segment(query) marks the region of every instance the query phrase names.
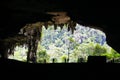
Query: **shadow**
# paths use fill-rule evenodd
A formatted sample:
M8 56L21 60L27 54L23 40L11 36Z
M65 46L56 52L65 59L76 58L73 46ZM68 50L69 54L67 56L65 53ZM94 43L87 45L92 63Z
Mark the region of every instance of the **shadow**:
M95 57L91 56L93 57L89 57L89 59L87 63L82 63L84 62L80 63L47 63L43 64L39 63L28 63L15 60L9 59L0 59L0 73L1 77L3 75L7 76L8 75L16 76L16 74L19 78L20 76L24 77L27 77L26 75L30 75L28 77L31 78L31 77L34 78L34 79L39 77L40 78L49 79L49 77L59 77L61 80L63 77L67 78L74 77L74 79L77 78L82 78L86 79L95 78L101 77L100 78L108 77L106 76L112 75L113 78L113 74L116 75L118 75L117 72L120 72L119 68L120 66L120 64L112 63L106 63L104 62L105 58L103 57ZM104 59L102 60L100 62L100 59ZM69 75L69 77L67 76L64 75ZM61 78L60 76L61 74Z

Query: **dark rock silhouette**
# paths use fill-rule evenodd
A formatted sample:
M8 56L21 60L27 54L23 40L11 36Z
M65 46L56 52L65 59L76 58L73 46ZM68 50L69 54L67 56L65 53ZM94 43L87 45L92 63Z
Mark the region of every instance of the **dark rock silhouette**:
M75 0L67 1L62 0L52 1L45 0L37 1L39 0L32 1L34 0L29 1L25 0L18 1L12 0L13 1L3 0L5 1L1 1L1 16L0 14L1 19L0 30L1 34L0 35L0 39L4 39L15 35L19 32L20 28L24 26L29 23L32 23L40 21L46 21L51 20L52 15L45 14L46 12L53 11L63 11L67 12L69 16L70 16L72 20L83 25L94 26L99 27L106 33L107 37L107 41L109 45L119 52L120 51L119 48L120 44L119 41L120 39L118 35L119 33L119 20L120 16L119 13L119 8L115 6L111 8L111 6L110 8L111 3L109 3L108 2L106 6L106 2L102 2L94 4L92 2L88 1L73 1ZM112 6L114 4L118 5L116 4L118 3L112 3ZM72 4L74 3L75 5ZM54 5L55 4L57 5ZM102 5L99 5L100 4ZM72 5L74 6L71 6ZM94 7L95 6L97 7Z

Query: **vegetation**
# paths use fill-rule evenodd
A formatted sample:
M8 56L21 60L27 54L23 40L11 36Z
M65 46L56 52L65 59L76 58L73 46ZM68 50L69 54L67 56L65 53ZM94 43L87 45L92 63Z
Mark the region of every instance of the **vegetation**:
M56 30L54 30L54 26L48 26L47 30L43 25L41 40L38 45L37 54L37 62L40 63L47 63L58 62L58 63L65 62L69 59L69 62L85 62L87 61L87 57L91 55L98 56L106 56L108 62L113 60L113 58L115 62L120 62L120 54L118 53L108 45L107 46L106 38L105 34L102 31L87 27L82 26L77 24L75 28L77 29L75 30L72 35L72 30L68 31L66 26L64 25L62 29L58 26ZM24 52L24 54L24 58L19 56L22 54L23 54L23 52L20 52L20 50L21 48L18 49L18 47L15 51L14 59L23 60L25 61L26 56L26 52ZM23 51L22 49L21 51ZM19 55L18 54L19 52Z

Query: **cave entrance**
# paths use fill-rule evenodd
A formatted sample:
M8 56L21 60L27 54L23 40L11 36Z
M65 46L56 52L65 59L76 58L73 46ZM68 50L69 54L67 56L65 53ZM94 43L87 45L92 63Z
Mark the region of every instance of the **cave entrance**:
M76 24L74 31L70 28L69 28L67 24L63 24L65 25L50 25L46 27L45 25L40 29L41 31L41 35L40 33L39 38L41 37L40 41L38 41L37 49L36 54L37 59L37 63L72 63L83 62L87 62L88 56L107 56L107 62L109 62L115 59L115 62L119 62L119 59L120 55L108 45L106 41L106 37L105 33L100 30L88 27L83 26L79 24ZM14 56L9 56L10 59L14 59L27 62L25 61L27 61L28 46L24 45L20 46L16 46L14 53L15 53ZM40 24L38 23L33 26ZM27 33L23 33L26 34L27 36ZM29 29L28 30L29 32Z

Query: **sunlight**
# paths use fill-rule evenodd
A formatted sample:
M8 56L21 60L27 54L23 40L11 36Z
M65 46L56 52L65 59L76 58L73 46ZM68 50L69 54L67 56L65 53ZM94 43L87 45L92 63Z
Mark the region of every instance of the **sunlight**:
M107 56L107 62L108 62L114 58L118 58L120 55L117 54L117 56L113 54L116 53L118 53L112 49L107 43L106 41L106 37L105 33L97 29L92 28L83 26L78 24L77 24L73 33L73 35L71 29L70 32L65 24L61 30L61 28L59 25L55 31L54 26L49 26L47 30L44 25L42 28L42 32L41 43L39 41L37 52L37 62L40 63L44 63L44 60L47 63L52 63L53 58L57 63L66 62L67 59L67 63L87 62L88 56L92 55L93 56ZM17 46L15 49L15 55L13 56L9 56L9 58L18 60L22 61L26 61L27 48L24 47L26 46Z

